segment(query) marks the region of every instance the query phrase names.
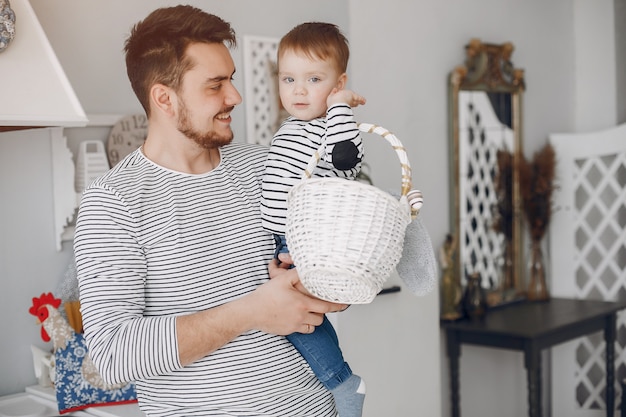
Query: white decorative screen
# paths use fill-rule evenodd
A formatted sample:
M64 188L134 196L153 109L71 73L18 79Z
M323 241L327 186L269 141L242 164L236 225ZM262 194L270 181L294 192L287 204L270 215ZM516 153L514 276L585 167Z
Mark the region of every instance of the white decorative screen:
M552 135L550 139L555 148L557 159L557 189L555 195L555 209L550 231L552 266L552 292L554 296L613 301L626 299L626 125L617 128L593 134L565 135ZM558 392L566 377L568 387L561 397L555 399L554 415L587 416L604 415L606 382L605 375L605 345L602 333L581 338L553 351L553 374L558 377L553 386ZM622 392L618 382L626 378L626 316L620 312L617 319L616 364L616 393ZM616 406L620 403L618 395Z
M245 36L243 45L244 61L244 79L246 114L246 134L248 142L265 145L269 145L274 134L279 126L281 108L277 88L277 83L275 71L278 39L265 37Z

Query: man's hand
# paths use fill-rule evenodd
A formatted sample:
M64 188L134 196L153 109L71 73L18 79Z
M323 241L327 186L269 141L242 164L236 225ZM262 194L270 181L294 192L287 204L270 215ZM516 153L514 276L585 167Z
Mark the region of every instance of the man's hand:
M191 314L178 316L176 320L180 362L185 366L213 352L240 335L251 330L258 330L277 335L287 335L295 332L312 333L317 325L321 324L325 313L345 310L347 305L328 302L309 295L301 284L296 268L285 269L278 266L278 261L272 260L269 266L269 272L271 279L247 295L223 305Z
M346 305L329 302L315 298L309 295L301 284L295 268L291 269L279 268L277 260L272 260L269 266L269 272L271 279L246 297L246 302L255 313L256 320L254 328L271 334L286 335L296 332L305 333L313 333L314 327L322 323L323 315L330 312L340 311L346 308Z

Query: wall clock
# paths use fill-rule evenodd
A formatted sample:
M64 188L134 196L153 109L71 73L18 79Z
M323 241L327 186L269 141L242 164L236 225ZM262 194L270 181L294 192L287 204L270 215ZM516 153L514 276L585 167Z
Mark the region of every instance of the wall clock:
M16 19L14 11L11 9L10 4L8 0L0 0L0 52L4 51L9 45L15 36L15 21Z
M106 143L107 156L111 167L115 166L119 161L132 152L143 145L147 134L148 128L147 117L143 114L128 115L123 117L114 124Z

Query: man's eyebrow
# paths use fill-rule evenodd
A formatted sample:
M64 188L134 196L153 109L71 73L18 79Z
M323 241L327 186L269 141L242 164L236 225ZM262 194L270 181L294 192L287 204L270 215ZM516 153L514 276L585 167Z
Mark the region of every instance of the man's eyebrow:
M216 76L218 77L208 78L207 77L206 82L209 83L213 83L220 82L231 78L227 76Z
M220 82L226 80L230 80L234 75L236 71L235 69L230 76L223 75L221 76L217 76L212 78L208 78L206 81L207 83L211 83Z

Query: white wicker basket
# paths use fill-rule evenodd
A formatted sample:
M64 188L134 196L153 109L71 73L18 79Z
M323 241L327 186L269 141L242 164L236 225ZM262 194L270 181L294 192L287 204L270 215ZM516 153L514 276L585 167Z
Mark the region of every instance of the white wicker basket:
M399 157L402 173L401 196L399 200L376 187L359 182L336 178L310 178L313 171L322 156L323 146L313 156L300 183L296 184L289 192L286 231L287 244L303 285L312 294L324 300L349 304L363 304L371 302L381 289L400 259L402 253L405 230L411 219L411 211L407 198L411 185L411 171L405 149L397 138L383 127L362 123L358 125L361 131L380 135L390 143Z

